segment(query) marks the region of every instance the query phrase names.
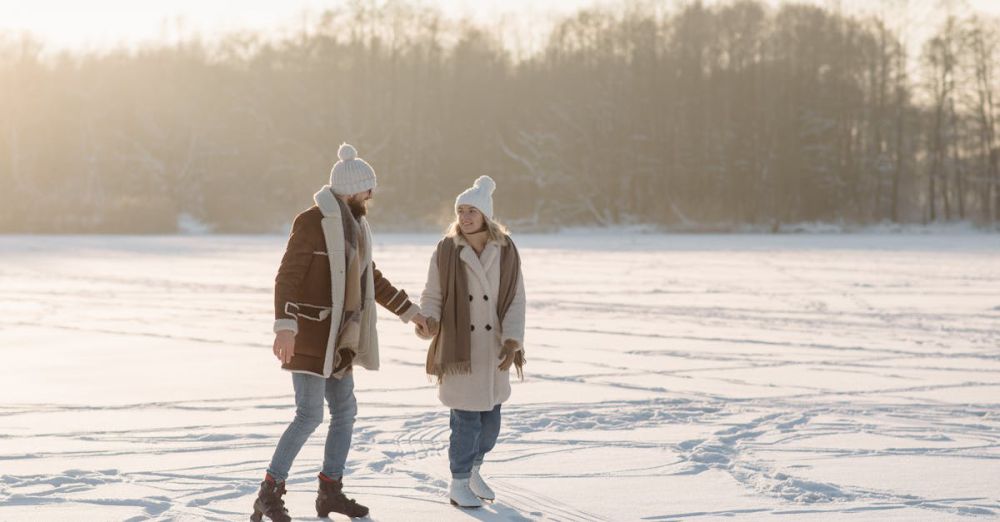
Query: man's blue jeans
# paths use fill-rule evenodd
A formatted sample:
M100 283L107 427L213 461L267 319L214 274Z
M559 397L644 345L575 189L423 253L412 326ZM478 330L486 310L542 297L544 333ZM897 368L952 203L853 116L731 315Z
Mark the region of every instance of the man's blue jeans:
M453 478L458 479L468 478L474 465L481 464L486 454L494 448L499 433L501 421L501 405L497 404L491 411L478 412L452 409L450 419L451 430L449 452L450 469Z
M292 373L292 379L295 392L296 412L293 420L280 439L267 472L277 481L283 481L287 479L293 461L308 438L323 421L323 403L325 395L331 418L326 441L322 473L330 478L341 479L350 447L354 423L357 412L357 403L354 393L353 372L348 372L341 379L327 378L301 373Z

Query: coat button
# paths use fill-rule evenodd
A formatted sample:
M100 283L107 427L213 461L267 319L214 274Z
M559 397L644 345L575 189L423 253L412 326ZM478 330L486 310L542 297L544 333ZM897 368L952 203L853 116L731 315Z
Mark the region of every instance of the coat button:
M486 325L486 327L485 327L487 331L493 330L492 329L491 325Z
M469 300L470 302L473 301L473 296L471 295L469 295Z
M488 301L488 295L484 295L483 298L486 301Z
M470 331L474 331L475 330L475 326L474 325L470 325Z

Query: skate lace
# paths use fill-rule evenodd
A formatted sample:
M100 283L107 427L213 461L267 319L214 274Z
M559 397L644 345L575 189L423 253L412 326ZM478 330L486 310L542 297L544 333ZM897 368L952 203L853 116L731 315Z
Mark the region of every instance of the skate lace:
M272 509L276 509L283 512L287 512L284 501L282 497L287 491L284 482L279 483L271 491L269 496L268 503Z

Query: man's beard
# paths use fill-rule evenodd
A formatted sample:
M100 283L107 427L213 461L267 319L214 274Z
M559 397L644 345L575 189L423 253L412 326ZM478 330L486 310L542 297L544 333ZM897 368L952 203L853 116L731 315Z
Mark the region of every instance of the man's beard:
M347 200L348 206L352 214L355 219L359 219L362 217L366 216L367 210L367 200L363 200L351 198Z

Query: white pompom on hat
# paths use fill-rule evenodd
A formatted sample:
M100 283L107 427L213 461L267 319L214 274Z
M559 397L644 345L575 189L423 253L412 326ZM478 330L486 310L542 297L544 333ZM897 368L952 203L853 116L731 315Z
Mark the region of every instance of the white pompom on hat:
M459 205L469 205L477 208L485 216L492 221L493 217L493 200L492 195L496 187L495 181L490 176L482 175L474 183L472 187L464 191L456 198L455 207L456 213Z
M362 159L358 158L356 149L351 144L343 143L338 150L339 161L332 167L330 175L330 185L335 193L339 195L350 195L376 188L376 176L372 167Z

